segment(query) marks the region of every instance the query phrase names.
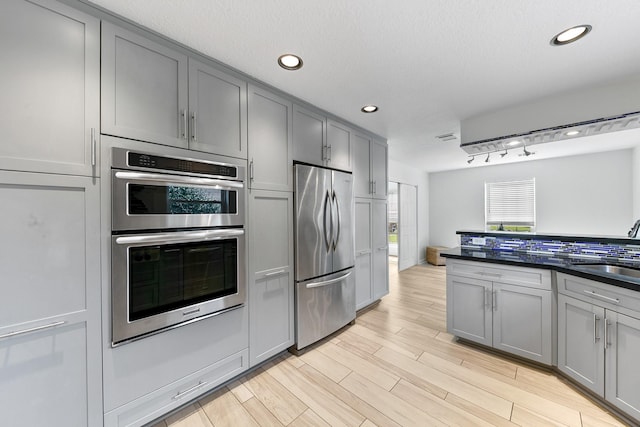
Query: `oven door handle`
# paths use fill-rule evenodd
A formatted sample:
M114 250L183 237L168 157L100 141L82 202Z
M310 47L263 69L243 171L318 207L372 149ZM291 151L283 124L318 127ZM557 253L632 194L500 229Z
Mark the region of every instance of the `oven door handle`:
M115 242L120 245L145 244L163 244L182 243L197 242L213 240L217 240L237 237L245 234L243 229L226 229L222 230L203 230L182 232L164 233L160 233L145 235L135 235L119 236L115 238Z
M198 185L216 186L222 189L239 189L244 188L244 184L240 181L234 181L206 178L202 178L186 176L157 174L141 172L117 171L115 173L115 177L119 179L143 181L164 183L165 184L172 183Z

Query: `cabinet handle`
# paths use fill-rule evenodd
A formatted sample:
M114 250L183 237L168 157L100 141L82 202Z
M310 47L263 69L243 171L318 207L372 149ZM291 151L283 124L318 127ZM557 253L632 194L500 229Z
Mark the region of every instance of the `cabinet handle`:
M608 328L610 323L609 323L608 319L605 318L604 327L604 348L607 349L610 344L609 341L609 333Z
M584 290L583 292L592 296L595 297L603 299L607 301L615 303L615 304L619 304L619 299L615 298L613 298L602 295L590 290Z
M497 291L494 290L493 293L493 310L496 311L498 310L498 302Z
M285 273L286 270L284 269L279 270L274 272L266 273L265 272L264 276L267 277L278 275Z
M373 194L377 194L377 181L374 180L373 183Z
M377 250L382 251L387 249L387 246L380 246L382 247L378 247Z
M598 328L597 326L600 319L594 312L594 320L593 318L594 329L593 333L594 337L594 344L598 343L597 342L600 338L597 333L598 332Z
M66 323L66 321L58 321L50 324L34 327L22 330L17 331L13 331L2 335L0 335L0 339L8 338L16 336L30 333L43 330L53 328L62 325Z
M492 273L482 272L477 273L482 276L486 276L499 278L503 275L502 274L498 273Z
M91 128L91 140L90 144L91 150L90 157L91 155L91 163L92 167L95 167L97 163L96 156L97 156L96 151L97 147L96 140L96 132L95 128Z
M196 112L192 112L191 117L191 133L192 141L196 142L197 140L197 119Z
M187 114L185 109L181 109L180 111L181 121L181 126L180 133L181 139L186 139L187 119Z
M327 147L327 161L331 162L332 152L332 147L333 146L329 145Z
M252 181L254 180L254 161L253 158L250 162L249 167L249 180Z
M190 388L180 392L179 392L171 398L175 400L179 399L192 392L200 388L201 388L207 384L207 382L201 381L200 380L197 384Z
M485 294L484 292L485 299L484 303L486 311L491 309L491 305L490 296L491 292L489 289L485 289Z

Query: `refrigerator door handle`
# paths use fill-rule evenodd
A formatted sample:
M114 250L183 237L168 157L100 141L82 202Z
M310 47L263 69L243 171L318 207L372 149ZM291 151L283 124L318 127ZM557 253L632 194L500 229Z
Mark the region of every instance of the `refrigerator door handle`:
M336 234L335 238L333 242L333 250L335 251L338 245L340 239L341 227L341 215L340 206L335 191L333 191L332 196L332 202L335 206L336 216Z
M331 243L329 235L330 232L332 235L332 215L331 200L329 191L327 189L324 200L323 217L323 231L326 249L328 253L331 249ZM327 208L329 208L329 224L327 224Z
M345 279L350 276L352 273L351 271L337 278L332 279L324 281L309 283L304 286L308 289L326 286L339 282Z

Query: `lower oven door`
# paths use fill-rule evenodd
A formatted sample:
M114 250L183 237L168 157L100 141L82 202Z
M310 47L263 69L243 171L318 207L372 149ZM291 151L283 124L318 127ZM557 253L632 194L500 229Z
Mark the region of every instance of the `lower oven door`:
M196 320L245 303L246 299L244 229L209 229L192 231L112 236L112 342L115 344L164 329Z

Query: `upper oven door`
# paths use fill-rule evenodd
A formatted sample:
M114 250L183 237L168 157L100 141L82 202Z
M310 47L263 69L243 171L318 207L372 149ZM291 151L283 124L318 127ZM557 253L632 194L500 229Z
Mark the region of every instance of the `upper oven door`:
M175 175L119 170L113 169L112 174L112 231L189 228L198 227L244 226L244 184L240 181L235 181Z

